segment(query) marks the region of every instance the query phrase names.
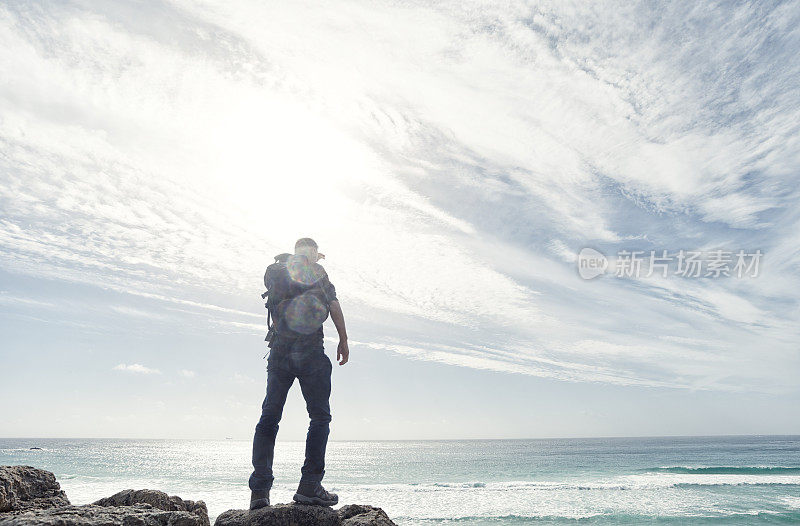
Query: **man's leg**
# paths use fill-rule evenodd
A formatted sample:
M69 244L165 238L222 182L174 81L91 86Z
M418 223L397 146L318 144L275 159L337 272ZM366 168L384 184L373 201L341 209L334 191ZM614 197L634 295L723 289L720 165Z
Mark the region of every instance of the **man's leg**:
M293 383L295 375L270 363L268 367L267 390L262 406L262 414L255 430L252 453L252 462L254 470L249 479L250 489L254 491L270 490L274 479L272 471L275 441L288 391Z
M325 472L325 455L329 432L329 424L331 420L329 401L331 390L331 381L332 363L323 351L314 351L314 355L309 372L298 372L298 377L310 419L306 443L305 462L302 468L301 486L314 484L322 480Z

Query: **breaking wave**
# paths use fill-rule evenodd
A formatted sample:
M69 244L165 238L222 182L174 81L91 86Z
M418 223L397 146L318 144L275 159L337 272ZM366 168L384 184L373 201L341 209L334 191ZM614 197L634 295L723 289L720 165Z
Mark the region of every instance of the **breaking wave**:
M783 475L800 474L800 467L743 466L723 466L701 467L694 467L677 466L673 467L661 467L649 468L643 471L654 473L689 474L710 475Z

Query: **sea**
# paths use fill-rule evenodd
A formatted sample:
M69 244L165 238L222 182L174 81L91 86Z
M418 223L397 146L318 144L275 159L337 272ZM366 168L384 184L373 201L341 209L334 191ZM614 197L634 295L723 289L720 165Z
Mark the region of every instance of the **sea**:
M398 525L447 525L589 524L593 525L644 524L800 524L800 436L731 436L715 437L615 438L509 440L329 441L324 485L339 494L340 504L361 503L382 507ZM124 489L157 489L188 499L206 501L212 519L229 508L244 509L249 502L250 440L17 439L0 439L0 465L30 465L54 472L73 504L86 504ZM290 502L298 481L304 453L304 442L277 442L274 485L271 495L272 503Z

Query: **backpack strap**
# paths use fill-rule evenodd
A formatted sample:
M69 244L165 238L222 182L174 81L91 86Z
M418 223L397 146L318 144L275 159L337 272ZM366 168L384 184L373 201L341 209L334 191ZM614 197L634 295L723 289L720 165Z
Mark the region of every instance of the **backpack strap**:
M266 271L264 277L264 283L267 290L261 294L262 299L268 299L264 306L267 310L267 315L266 319L267 323L267 334L265 338L270 347L276 335L275 321L275 317L272 311L268 297L274 284L270 282L270 270L273 269L277 270L275 266L283 264L283 266L292 254L286 253L282 253L274 256L274 263L269 266Z

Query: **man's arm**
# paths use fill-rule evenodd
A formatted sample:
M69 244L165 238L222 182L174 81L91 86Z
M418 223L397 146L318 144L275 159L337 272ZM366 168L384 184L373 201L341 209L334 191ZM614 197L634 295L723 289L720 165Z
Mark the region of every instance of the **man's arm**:
M330 303L330 315L339 335L339 342L337 350L337 360L339 361L339 365L343 365L347 363L349 358L349 350L346 330L344 318L342 310L338 300L335 300Z

